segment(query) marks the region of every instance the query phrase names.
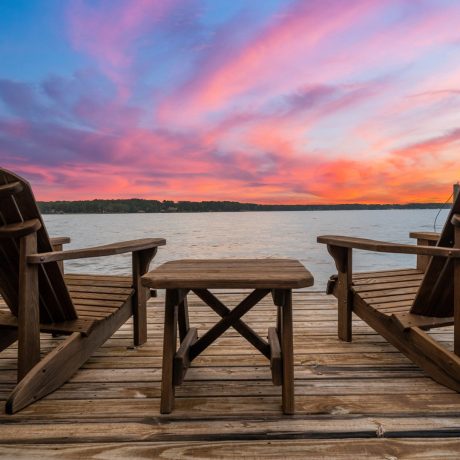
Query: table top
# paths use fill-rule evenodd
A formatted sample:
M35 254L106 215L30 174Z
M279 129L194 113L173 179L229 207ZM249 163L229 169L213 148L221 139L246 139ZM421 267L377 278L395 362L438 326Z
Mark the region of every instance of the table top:
M188 259L166 262L142 277L143 285L150 288L170 289L189 288L187 289L216 288L289 289L313 286L314 280L312 275L298 260L290 259L268 259Z

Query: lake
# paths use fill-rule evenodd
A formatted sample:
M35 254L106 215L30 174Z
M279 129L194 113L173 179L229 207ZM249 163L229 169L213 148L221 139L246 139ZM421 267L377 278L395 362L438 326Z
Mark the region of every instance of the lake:
M324 245L316 244L316 236L324 234L334 234L355 236L401 243L415 243L409 237L409 231L432 231L437 211L432 209L416 210L303 211L270 212L151 214L93 214L45 215L44 219L51 236L69 236L73 239L66 249L92 246L125 240L150 237L164 237L168 244L160 248L150 267L156 266L166 261L184 258L224 258L285 257L299 259L315 276L315 289L323 290L330 275L336 272L333 262ZM71 272L126 274L130 272L130 255L108 257L66 262L66 271ZM415 266L415 256L386 254L357 251L354 260L355 270L369 270ZM442 210L437 220L437 231L441 230L449 210Z

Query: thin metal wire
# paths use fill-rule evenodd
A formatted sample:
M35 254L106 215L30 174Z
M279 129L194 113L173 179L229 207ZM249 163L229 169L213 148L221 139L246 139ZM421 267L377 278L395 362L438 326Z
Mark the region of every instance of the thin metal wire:
M453 191L449 197L439 209L434 220L433 227L435 233L437 231L436 226L437 218L438 218L440 213L444 208L445 205L450 201L453 196L454 192Z

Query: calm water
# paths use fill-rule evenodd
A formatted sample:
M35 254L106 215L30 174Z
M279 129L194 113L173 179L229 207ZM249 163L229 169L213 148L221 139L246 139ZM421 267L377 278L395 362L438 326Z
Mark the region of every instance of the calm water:
M299 259L315 275L315 289L323 289L330 274L335 273L335 268L325 246L316 243L316 236L324 234L350 235L403 243L412 243L408 236L409 231L432 231L436 210L369 210L363 211L325 211L218 213L166 214L49 215L43 216L51 236L70 236L73 242L65 248L75 248L99 245L124 240L149 237L165 237L168 244L161 248L152 263L152 267L169 260L184 258L216 258L287 257ZM65 262L67 272L110 273L115 274L130 273L130 255ZM415 256L372 253L357 250L353 265L359 270L377 269L388 267L412 267L415 263ZM438 230L445 220L449 211L443 210L438 218Z

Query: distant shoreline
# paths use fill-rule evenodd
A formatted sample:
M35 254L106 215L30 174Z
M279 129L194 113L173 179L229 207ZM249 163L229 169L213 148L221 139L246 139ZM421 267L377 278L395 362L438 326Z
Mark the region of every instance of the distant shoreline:
M179 202L135 199L121 199L119 200L93 200L38 202L39 208L43 214L101 214L140 213L185 213L208 212L246 212L269 211L313 211L366 210L413 209L433 209L448 208L448 203L418 203L396 204L336 204L314 205L301 204L293 205L269 205L250 203L244 203L228 201L204 201L200 202L184 201Z

